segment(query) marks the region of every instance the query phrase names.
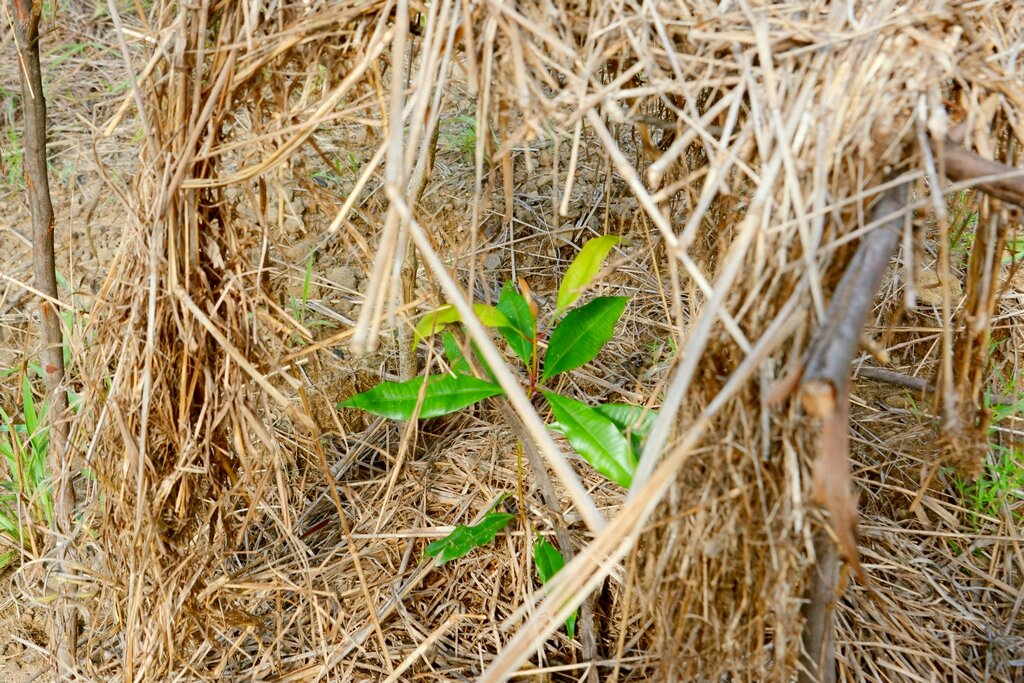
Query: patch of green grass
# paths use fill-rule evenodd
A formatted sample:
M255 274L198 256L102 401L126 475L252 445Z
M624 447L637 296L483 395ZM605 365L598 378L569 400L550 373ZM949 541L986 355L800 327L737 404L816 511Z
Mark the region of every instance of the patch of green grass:
M1006 265L1024 260L1024 237L1015 237L1008 240L1006 244L1007 255L1002 259L1002 263Z
M0 570L15 561L24 548L36 554L40 543L36 529L49 527L53 517L52 477L48 465L49 427L47 419L48 404L36 398L33 389L33 377L37 382L43 379L42 367L35 361L25 365L0 371L0 380L20 376L20 404L9 411L0 405L0 532ZM60 312L65 330L70 331L87 319L88 310L78 298L71 283L59 272L55 272L58 284L74 304L74 309ZM69 386L66 390L69 410L78 412L83 397ZM74 362L70 344L64 343L63 350L65 368L73 372ZM86 470L84 476L93 477L91 471ZM108 390L111 379L107 378Z
M1021 450L999 445L993 445L991 454L986 460L984 472L976 481L972 482L957 476L953 478L954 487L965 506L971 510L972 522L977 526L980 522L980 516L998 516L1004 504L1009 504L1024 497L1024 454ZM1014 518L1020 518L1022 513L1014 511Z
M459 152L466 160L472 160L475 155L477 140L477 124L475 116L463 115L443 120L447 125L448 130L443 130L440 135L447 150Z
M964 505L972 511L973 522L978 525L980 515L997 516L1004 504L1008 504L1024 497L1024 450L1015 446L1007 446L993 442L982 475L972 482L954 474L953 484ZM991 412L992 423L997 424L1015 415L1024 414L1024 396L1019 396L1015 402L994 404L991 393L985 393L985 407ZM1012 394L1013 380L1004 376L1001 389ZM990 356L1002 342L990 341ZM1014 517L1021 518L1023 513L1014 510Z
M27 374L23 374L20 413L16 419L0 408L0 452L6 465L6 472L0 482L0 570L16 559L22 548L31 547L35 550L36 540L33 529L39 525L49 526L53 513L51 478L47 465L49 434L46 418L47 404L37 404Z
M3 173L8 186L19 188L24 185L24 152L17 134L13 127L8 127L6 144L0 146L0 169Z

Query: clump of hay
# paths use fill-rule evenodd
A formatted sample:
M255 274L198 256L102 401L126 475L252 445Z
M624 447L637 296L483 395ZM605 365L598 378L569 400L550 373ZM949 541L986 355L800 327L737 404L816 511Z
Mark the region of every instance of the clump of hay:
M87 454L104 492L98 524L100 598L93 607L88 654L114 653L85 665L96 676L399 679L404 675L500 678L539 651L549 672L585 670L584 651L549 635L582 597L595 593L601 639L585 646L618 678L783 680L799 671L802 599L810 583L820 517L810 502L809 469L818 449L817 426L794 400L771 407L767 396L810 346L858 240L872 233L871 202L896 183L914 188L905 212L939 213L935 234L907 228L903 263L936 248L941 278L951 277L942 185L943 147L953 128L979 154L1013 163L1024 94L1012 64L1021 26L1015 3L950 10L928 2L823 5L626 3L418 4L399 3L231 3L184 8L160 1L138 26L157 48L135 66L141 167L126 199L129 223L116 265L95 309L84 424L94 437ZM634 338L654 320L681 348L663 388L662 415L630 498L579 468L556 469L562 506L594 532L572 529L579 553L537 607L524 538L510 534L499 552L434 573L417 557L423 542L487 510L498 493L517 488L519 473L499 442L451 435L485 430L472 414L424 436L336 416L322 387L373 382L367 365L327 353L342 342L373 351L392 327L400 332L385 361L389 372L408 373L421 359L409 356L407 315L437 298L477 288L484 242L503 244L515 269L524 236L516 183L534 175L544 141L551 201L533 203L539 243L553 244L570 203L602 206L565 231L627 228L637 244L617 284L638 291ZM312 251L345 241L360 276L344 288L362 304L342 329L319 336L290 311L280 289L289 243L303 238ZM893 601L887 617L858 584L839 611L841 671L849 680L873 676L852 621L861 617L931 648L932 660L902 658L888 670L926 677L934 662L954 660L965 677L977 676L975 643L925 636L910 603ZM460 214L431 194L441 113L466 101L474 104L473 178L456 197L467 206ZM988 358L960 351L958 302L944 301L938 321L940 344L923 362L936 377L947 428L970 397L951 389L953 365L977 387ZM330 197L306 168L359 144L369 152ZM865 539L867 574L887 577L892 556L870 524ZM295 204L295 185L322 199L331 213L308 221ZM430 208L460 216L462 232L431 231ZM1000 259L974 261L967 287L994 279ZM998 302L990 288L971 298L975 319ZM615 368L583 389L619 390ZM457 437L462 451L446 459L434 451ZM858 469L860 486L871 490L878 480ZM519 403L527 434L536 415ZM1001 214L986 203L981 220Z

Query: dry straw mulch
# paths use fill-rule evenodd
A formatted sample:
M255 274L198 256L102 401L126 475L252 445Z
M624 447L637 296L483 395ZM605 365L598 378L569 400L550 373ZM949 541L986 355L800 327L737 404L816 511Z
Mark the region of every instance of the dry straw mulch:
M91 312L82 375L86 403L74 432L101 491L79 545L85 579L83 669L87 677L159 680L496 680L522 667L563 681L587 676L584 647L592 648L601 680L789 680L798 674L802 605L822 519L809 490L818 429L795 399L770 408L765 397L807 349L857 242L872 230L871 207L886 182L911 185L906 237L868 331L906 374L957 380L959 407L947 399L894 409L870 382L853 385L853 472L863 503L861 561L874 589L850 578L838 612L836 639L840 680L1009 680L1023 658L1018 506L1008 497L996 515L966 510L938 457L988 437L988 416L977 410L992 373L1017 382L1018 303L995 231L1013 227L1005 207L980 195L958 194L978 216L962 262L953 250L941 148L952 133L979 155L1015 165L1023 139L1022 11L1017 2L594 2L203 2L186 5L158 0L146 13L107 18L135 82L106 131L139 130L137 172L119 186L126 224L116 260ZM544 597L534 581L529 554L531 536L556 532L527 465L522 525L465 560L434 569L420 559L424 544L475 518L520 483L515 443L538 419L526 403L515 405L526 426L513 433L493 406L414 429L332 410L341 396L410 369L408 321L427 308L524 272L543 296L585 237L609 231L629 237L602 286L634 296L622 340L566 390L652 403L666 416L651 438L664 459L644 461L631 497L577 463L553 469L577 555ZM305 264L288 248L300 239L354 274L339 292L354 304L335 331L321 333L289 310L286 284ZM571 643L558 628L571 597L586 595L597 634L594 644ZM920 269L963 284L967 296L917 306L909 288ZM466 154L433 153L435 139L457 148L450 127L459 114L476 121ZM313 172L359 150L347 179L326 193ZM1000 432L1004 447L1018 435L1012 422ZM679 353L655 358L656 343Z

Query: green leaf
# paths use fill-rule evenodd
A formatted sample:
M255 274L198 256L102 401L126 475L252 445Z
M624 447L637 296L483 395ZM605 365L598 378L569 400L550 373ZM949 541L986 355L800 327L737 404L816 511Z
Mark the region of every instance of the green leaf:
M458 310L451 304L446 304L423 316L417 324L414 333L414 343L444 329L447 324L461 321L461 316ZM484 326L493 328L511 326L511 324L503 314L493 306L482 304L473 304L474 311Z
M599 297L566 315L556 327L551 336L546 355L542 380L546 380L560 373L580 367L594 358L603 346L614 335L614 326L623 313L628 297Z
M499 331L519 358L530 367L536 336L536 321L525 298L515 288L510 281L505 283L501 292L497 310L503 314L508 321L509 326L498 326Z
M560 315L579 298L583 291L592 281L599 272L604 261L614 245L620 242L620 237L609 235L587 241L569 267L560 285L556 301L556 318Z
M595 411L612 421L620 430L629 432L640 437L646 437L652 429L657 417L657 412L643 406L615 403L594 406Z
M429 376L422 405L419 414L419 419L426 419L455 412L481 400L504 393L499 386L470 376L445 374ZM420 390L426 378L421 376L405 382L384 382L363 393L357 394L339 403L339 407L358 408L374 414L392 419L410 419L418 402Z
M539 537L534 545L534 560L538 575L542 583L547 583L556 573L562 569L565 563L564 558L552 544L542 537Z
M37 430L39 422L35 408L35 404L30 381L27 376L22 376L22 388L23 410L25 417L25 424L29 434L35 434Z
M611 403L594 406L595 411L612 421L621 432L630 438L634 458L642 451L644 443L657 418L657 412L642 406L637 406L626 404Z
M542 584L545 584L564 567L565 561L562 555L552 544L541 536L534 544L534 561L537 572ZM576 621L578 616L578 609L566 619L566 628L569 639L574 638Z
M449 323L460 321L461 317L457 309L453 306L449 304L445 304L434 311L427 313L420 319L415 328L414 335L414 344L433 333L441 331Z
M484 517L480 523L474 526L457 526L455 530L446 537L428 545L425 551L425 556L439 557L438 564L439 565L464 556L475 549L491 542L500 530L515 518L514 514L489 512Z
M461 349L456 339L451 333L446 331L442 336L442 341L446 358L453 372L457 374L466 375L472 375L472 370Z
M508 319L505 314L493 306L484 304L473 304L474 311L484 326L492 328L508 327L512 324Z
M619 431L613 422L582 402L547 391L543 393L551 407L561 431L581 456L596 469L612 481L627 488L630 486L635 465L629 442Z
M446 357L454 373L459 374L472 375L473 372L468 361L465 357L460 346L452 333L445 332L442 338ZM489 365L483 357L475 343L471 343L476 359L482 368L490 378L492 382L498 383L495 376Z

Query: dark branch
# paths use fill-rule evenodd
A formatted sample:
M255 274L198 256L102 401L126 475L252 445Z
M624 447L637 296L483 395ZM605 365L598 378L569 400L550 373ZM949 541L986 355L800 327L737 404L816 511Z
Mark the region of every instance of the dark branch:
M33 284L45 297L39 303L43 347L41 362L48 395L48 419L50 434L47 465L53 478L54 499L53 526L56 533L58 571L63 572L68 554L68 538L72 529L74 496L67 465L67 430L64 421L67 405L64 383L63 341L60 315L51 302L58 299L54 251L54 219L47 172L46 136L47 122L40 61L39 30L41 3L36 0L12 0L14 32L17 44L24 118L24 172L33 228ZM67 680L73 676L77 628L73 608L61 597L54 604L51 640L60 679Z
M946 176L957 181L970 182L974 179L995 176L1002 176L997 179L975 182L974 187L992 196L1024 209L1024 169L1020 169L1001 163L985 159L963 148L954 142L947 140L943 146L942 153L944 158Z
M809 384L825 383L832 392L846 384L850 375L850 365L859 348L861 333L868 314L873 307L877 290L898 244L903 220L901 213L906 204L907 190L906 185L901 185L887 191L872 210L873 219L894 216L862 239L854 257L849 264L830 303L826 316L812 343L803 374L802 385L806 391ZM816 400L812 400L809 410L819 417L832 412L834 405L816 406ZM820 392L822 398L827 399L830 392Z
M849 395L851 364L859 348L864 323L873 307L877 290L898 244L908 192L905 183L885 192L871 211L872 222L885 221L862 239L833 296L825 318L811 343L800 382L801 399L808 412L821 419L818 453L814 464L813 491L816 502L828 511L832 535L821 529L815 539L816 564L805 597L801 682L830 682L836 679L834 641L834 606L838 597L839 553L843 555L860 581L867 583L859 562L856 542L857 506L849 463Z

